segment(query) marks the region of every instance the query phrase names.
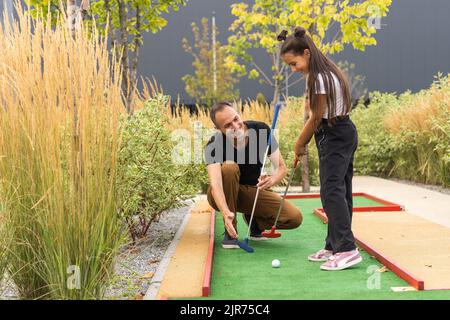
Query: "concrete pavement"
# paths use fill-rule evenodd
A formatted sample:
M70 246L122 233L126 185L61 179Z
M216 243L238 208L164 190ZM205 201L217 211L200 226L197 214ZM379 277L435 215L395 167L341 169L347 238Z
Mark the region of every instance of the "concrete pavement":
M404 206L405 210L413 214L450 228L450 195L413 185L402 183L380 178L368 176L356 176L353 180L353 186L354 192L365 192L381 198Z

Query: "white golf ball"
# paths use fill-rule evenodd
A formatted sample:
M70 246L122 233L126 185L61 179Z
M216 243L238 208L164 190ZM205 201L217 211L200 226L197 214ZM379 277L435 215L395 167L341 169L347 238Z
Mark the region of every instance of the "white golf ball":
M272 267L277 268L280 266L280 261L278 259L274 259L272 262Z

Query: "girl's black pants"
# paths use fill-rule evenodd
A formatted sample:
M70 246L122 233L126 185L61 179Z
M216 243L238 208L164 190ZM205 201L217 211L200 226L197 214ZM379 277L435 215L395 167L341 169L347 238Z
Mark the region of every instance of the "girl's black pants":
M320 190L321 201L326 214L328 218L328 228L325 249L333 251L333 254L340 252L350 251L356 248L354 236L351 229L353 204L352 199L352 189L353 167L354 155L358 145L357 131L355 126L348 116L338 119L338 117L332 127L328 126L327 119L323 119L315 135L316 144L319 156Z

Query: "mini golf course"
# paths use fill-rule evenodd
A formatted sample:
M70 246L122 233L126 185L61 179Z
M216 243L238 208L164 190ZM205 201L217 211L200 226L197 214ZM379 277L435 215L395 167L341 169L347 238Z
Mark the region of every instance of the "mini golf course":
M247 253L240 249L226 250L221 248L224 227L220 212L216 212L215 227L214 253L211 276L209 299L450 299L450 290L408 291L396 292L391 288L410 288L410 285L391 271L384 272L383 265L364 251L361 252L364 259L362 263L350 269L337 272L327 272L319 269L320 263L308 262L307 256L323 247L327 226L313 214L316 208L321 208L320 197L288 199L302 210L303 218L303 223L298 229L290 230L281 230L282 234L281 238L258 242L250 240L250 244L254 249L255 253ZM354 207L374 207L387 205L362 195L355 195L354 200ZM246 225L239 214L238 233L241 240L246 236ZM271 263L273 259L278 259L282 262L280 268L272 268Z

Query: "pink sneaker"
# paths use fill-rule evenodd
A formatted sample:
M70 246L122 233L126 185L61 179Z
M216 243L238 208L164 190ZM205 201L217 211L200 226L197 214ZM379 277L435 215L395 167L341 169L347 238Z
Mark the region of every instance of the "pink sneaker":
M324 249L322 249L317 252L308 256L308 260L310 261L319 262L327 261L332 255L332 251Z
M355 265L361 262L362 258L357 248L355 250L344 252L337 253L331 256L326 263L322 264L320 268L323 270L332 271L336 271L345 269Z

